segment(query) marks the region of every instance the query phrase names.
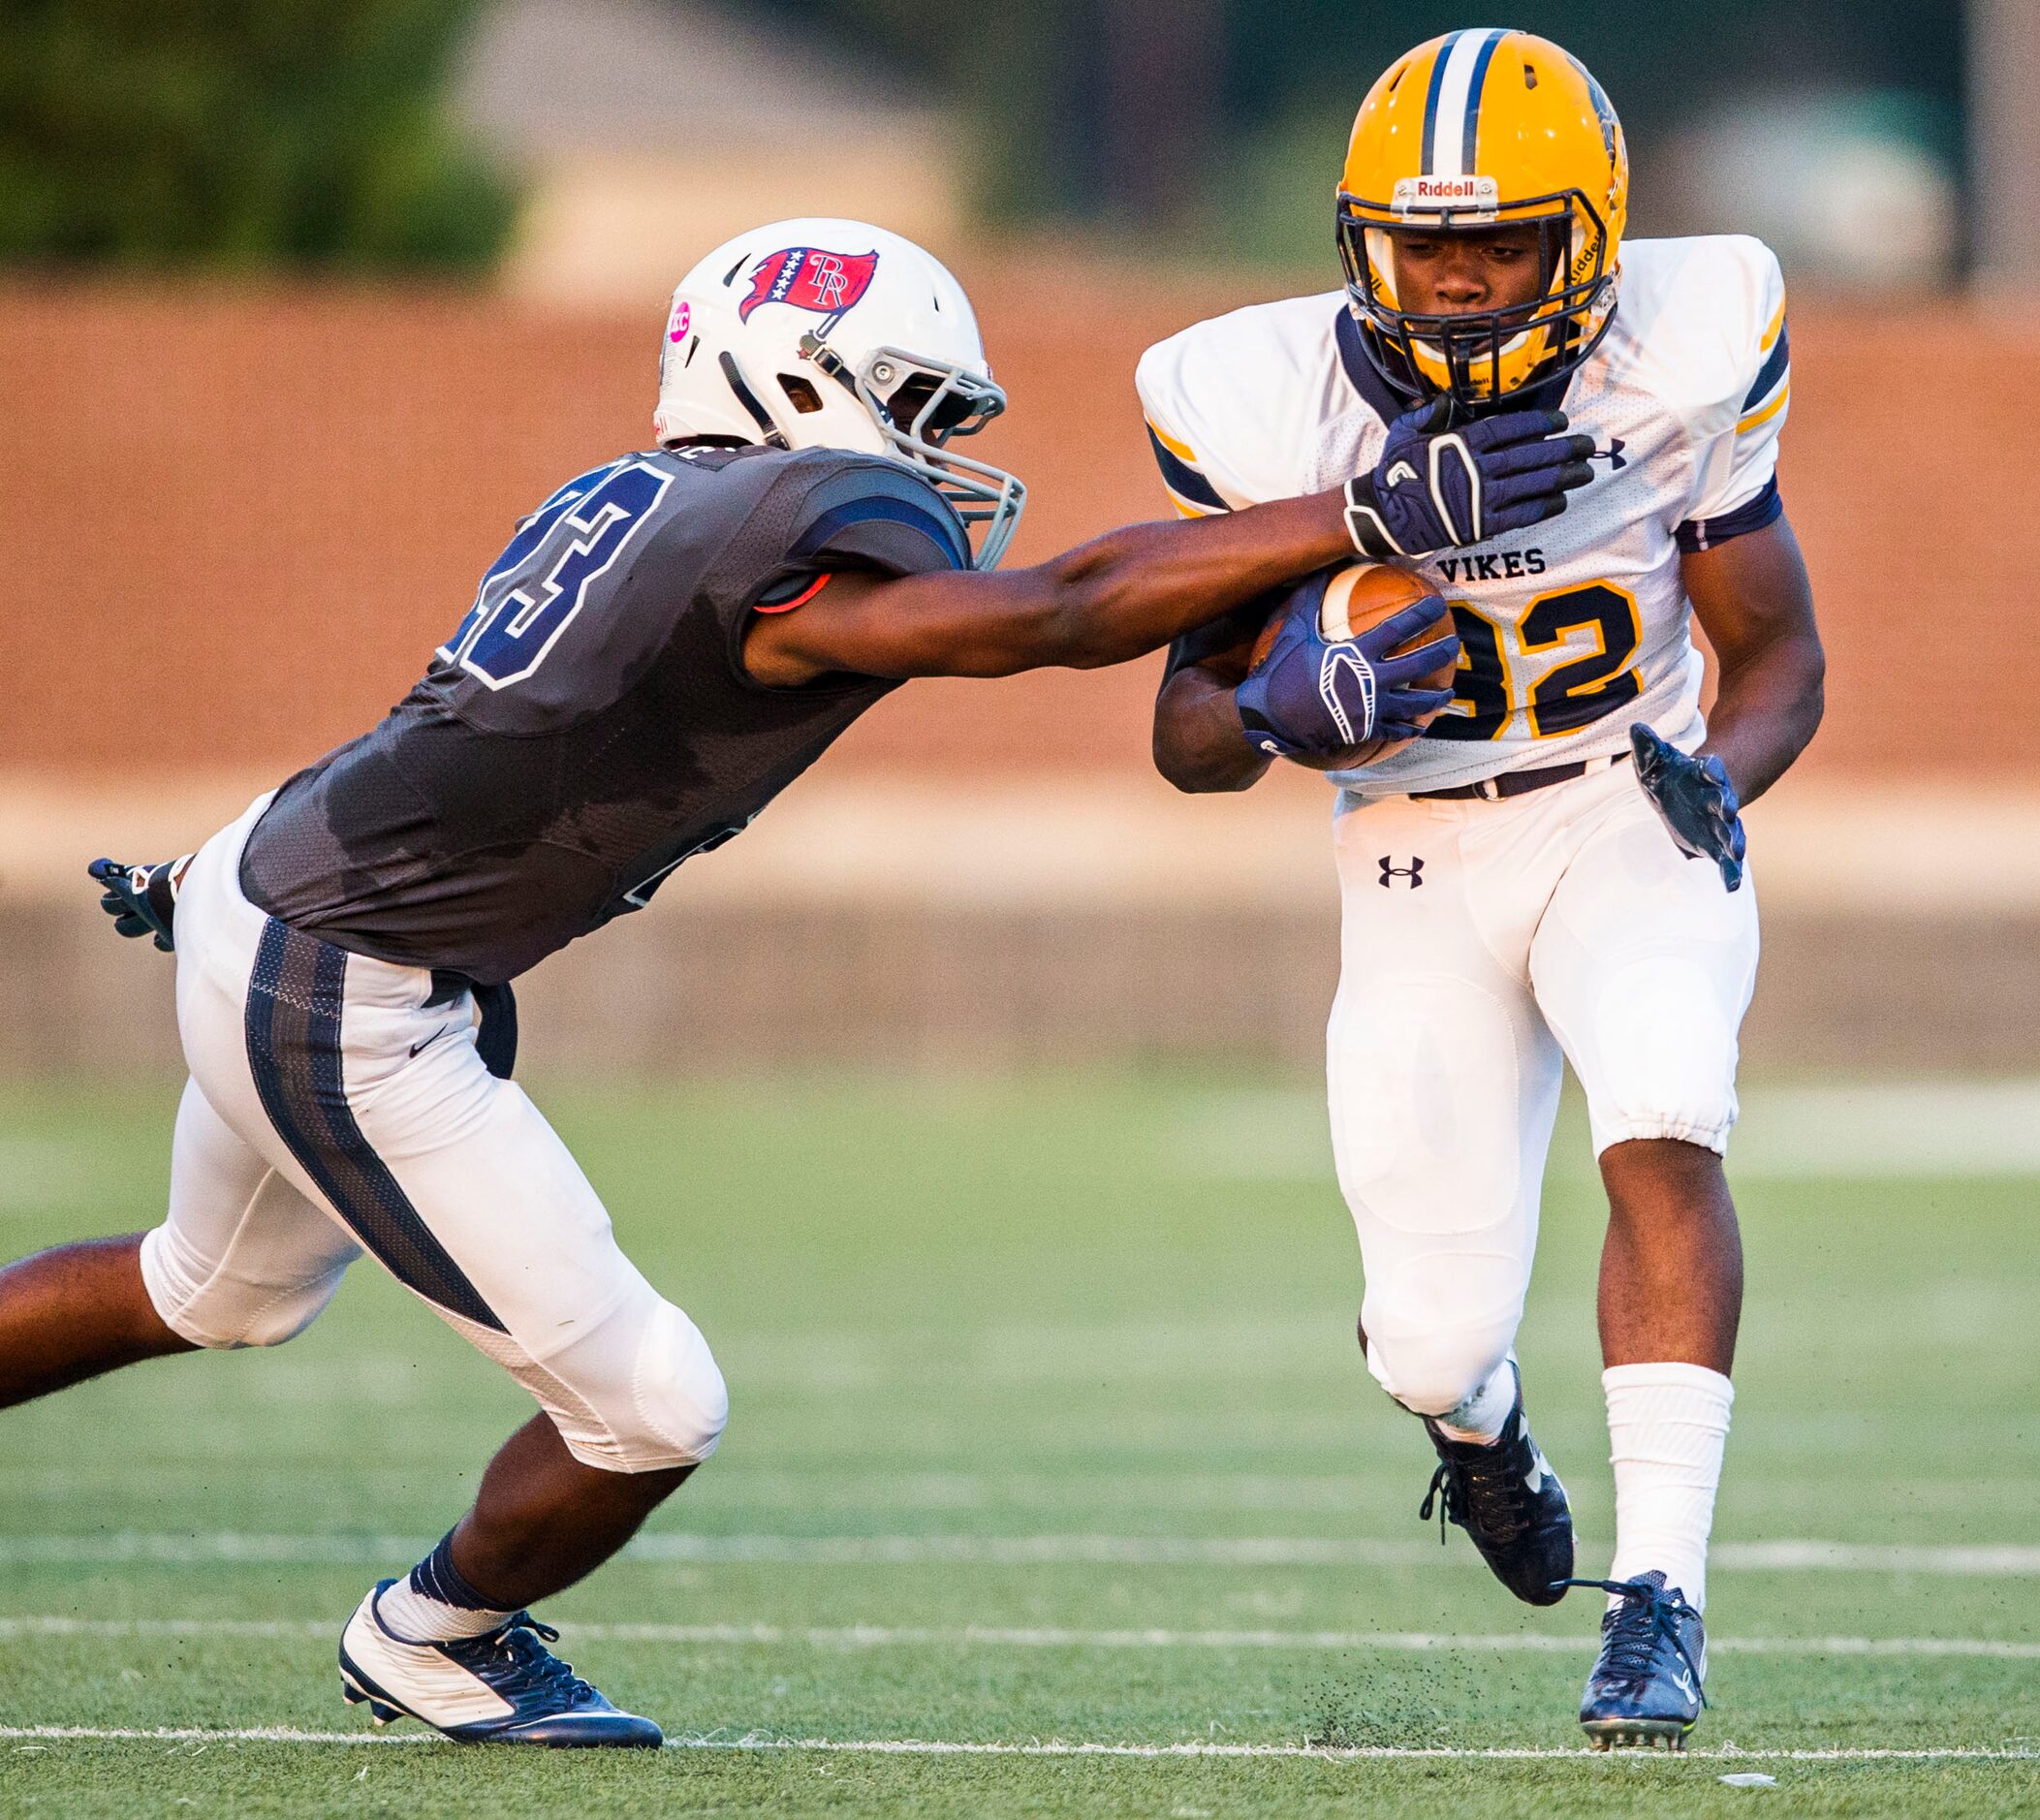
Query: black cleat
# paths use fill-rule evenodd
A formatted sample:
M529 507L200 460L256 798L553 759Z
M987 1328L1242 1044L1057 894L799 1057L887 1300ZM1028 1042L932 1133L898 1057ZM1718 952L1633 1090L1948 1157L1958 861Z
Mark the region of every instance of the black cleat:
M1552 1605L1562 1597L1575 1564L1574 1534L1565 1490L1531 1437L1524 1413L1519 1372L1516 1400L1497 1439L1491 1443L1461 1443L1445 1436L1430 1417L1423 1420L1441 1460L1418 1514L1427 1522L1437 1508L1442 1541L1447 1520L1464 1529L1496 1577L1518 1598L1533 1605Z
M1581 1723L1594 1750L1631 1747L1681 1752L1705 1704L1706 1641L1703 1620L1678 1588L1667 1588L1663 1572L1654 1571L1625 1582L1575 1580L1570 1585L1599 1588L1621 1600L1602 1616L1600 1652L1587 1681L1580 1710Z

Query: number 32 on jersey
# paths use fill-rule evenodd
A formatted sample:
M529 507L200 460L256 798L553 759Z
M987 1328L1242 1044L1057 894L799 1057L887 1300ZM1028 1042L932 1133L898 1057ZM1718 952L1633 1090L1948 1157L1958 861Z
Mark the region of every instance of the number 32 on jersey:
M1525 711L1533 737L1551 737L1574 732L1638 697L1642 684L1633 663L1642 640L1641 621L1634 595L1605 581L1534 596L1512 626L1460 600L1449 603L1462 646L1453 704L1428 727L1427 737L1480 741L1497 738L1517 711ZM1557 652L1563 660L1541 669L1520 696L1518 690L1542 659Z

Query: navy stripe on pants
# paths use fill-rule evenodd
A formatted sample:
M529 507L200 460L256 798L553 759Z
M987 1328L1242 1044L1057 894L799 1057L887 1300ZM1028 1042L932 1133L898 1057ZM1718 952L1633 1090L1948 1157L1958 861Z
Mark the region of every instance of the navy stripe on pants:
M341 1031L347 952L270 918L265 924L246 1003L244 1031L251 1069L265 1110L275 1129L358 1239L401 1282L444 1309L499 1332L508 1331L423 1221L390 1170L363 1135L344 1095Z

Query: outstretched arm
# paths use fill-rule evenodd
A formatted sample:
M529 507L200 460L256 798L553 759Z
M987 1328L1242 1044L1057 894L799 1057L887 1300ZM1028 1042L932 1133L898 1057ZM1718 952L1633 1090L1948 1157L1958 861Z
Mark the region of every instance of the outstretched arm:
M744 640L744 664L754 679L771 686L796 686L832 671L896 677L931 675L998 676L1041 667L1095 668L1138 657L1290 580L1355 554L1343 491L1333 490L1202 519L1124 526L1032 568L994 572L939 572L891 580L851 570L835 574L795 612L756 615Z

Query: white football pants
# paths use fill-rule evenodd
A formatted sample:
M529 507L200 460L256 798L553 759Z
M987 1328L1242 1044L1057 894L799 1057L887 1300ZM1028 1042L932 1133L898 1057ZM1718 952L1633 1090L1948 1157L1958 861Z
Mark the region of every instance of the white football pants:
M1366 1286L1362 1315L1370 1372L1394 1397L1418 1413L1443 1414L1471 1395L1511 1351L1531 1271L1545 1162L1566 1058L1586 1091L1595 1154L1623 1140L1676 1139L1722 1151L1735 1117L1738 1031L1753 987L1759 945L1753 882L1729 894L1714 865L1679 852L1626 762L1507 800L1342 798L1334 832L1342 894L1342 974L1328 1031L1328 1089L1338 1179L1358 1229Z
M477 1016L471 993L435 1003L431 972L352 955L267 917L238 889L238 856L266 799L198 852L180 891L175 928L177 1020L190 1075L175 1126L169 1219L143 1239L141 1267L151 1301L172 1330L202 1347L270 1345L292 1338L318 1315L363 1248L539 1400L579 1460L607 1470L641 1471L699 1461L714 1450L727 1415L726 1388L706 1341L684 1312L664 1301L617 1247L606 1210L570 1153L518 1085L489 1074L476 1049Z

